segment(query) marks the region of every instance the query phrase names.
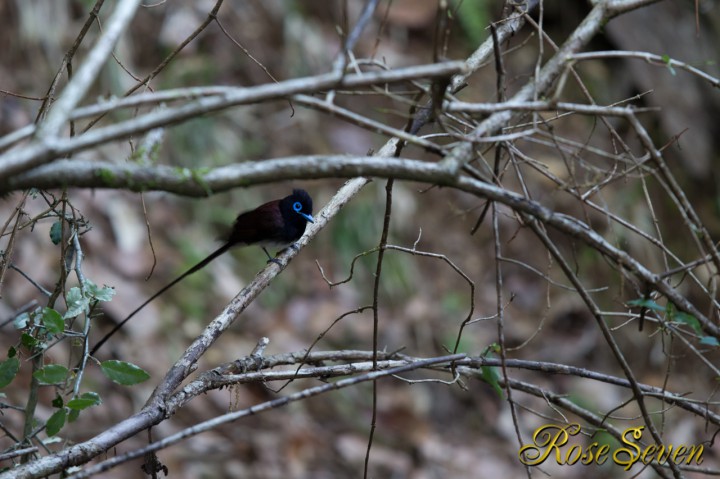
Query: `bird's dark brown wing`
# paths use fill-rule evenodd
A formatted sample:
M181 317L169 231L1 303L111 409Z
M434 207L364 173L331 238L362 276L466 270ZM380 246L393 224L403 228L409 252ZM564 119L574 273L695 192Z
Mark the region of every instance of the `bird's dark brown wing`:
M283 220L279 206L279 200L275 200L264 204L253 210L242 213L237 217L229 236L228 242L234 245L281 242L281 235L283 228Z

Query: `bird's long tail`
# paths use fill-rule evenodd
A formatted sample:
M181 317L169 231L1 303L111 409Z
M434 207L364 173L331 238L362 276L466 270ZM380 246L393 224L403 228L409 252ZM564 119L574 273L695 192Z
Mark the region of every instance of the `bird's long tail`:
M196 272L204 267L213 260L228 250L233 245L230 243L226 243L220 247L209 255L204 259L195 265L171 282L158 291L138 307L123 320L120 322L95 345L90 352L90 355L94 355L107 340L119 330L135 315L148 304L163 293L182 280L186 277Z

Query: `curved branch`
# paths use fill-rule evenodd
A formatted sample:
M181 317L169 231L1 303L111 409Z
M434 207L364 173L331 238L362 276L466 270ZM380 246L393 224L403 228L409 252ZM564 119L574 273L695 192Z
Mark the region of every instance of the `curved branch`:
M74 108L85 95L91 85L96 79L100 70L111 53L117 41L132 19L136 10L140 4L140 0L127 0L118 3L116 8L109 20L104 31L70 82L63 91L44 122L39 127L37 135L41 140L57 136Z
M513 209L530 215L572 237L580 239L619 266L626 269L661 293L682 310L697 318L709 334L720 337L720 328L714 324L662 276L651 271L626 252L614 246L582 221L554 211L519 194L494 185L463 176L455 176L443 163L431 163L405 158L388 158L381 155L371 157L331 156L304 156L236 164L213 169L206 173L167 167L144 167L128 164L121 165L75 160L57 162L5 181L0 187L0 193L33 186L43 188L66 186L120 188L138 191L152 189L171 192L188 196L201 197L238 187L294 179L375 177L403 179L456 188L479 197L502 203Z
M117 465L142 456L147 453L164 449L185 439L213 429L221 425L252 415L287 405L287 404L369 381L375 381L381 378L432 366L442 363L457 361L466 358L466 353L457 354L412 361L391 361L381 365L388 369L371 370L362 375L343 379L333 382L312 387L267 401L238 411L230 412L197 424L153 443L141 449L105 460L99 464L90 467L71 477L78 479L86 478L98 473L111 469ZM361 371L370 365L366 364L357 368Z
M348 75L340 75L332 73L246 88L228 87L211 88L222 93L193 100L184 105L155 110L144 115L91 131L72 138L59 138L52 136L41 136L41 141L32 142L24 147L9 151L0 156L0 177L12 175L72 153L159 127L179 123L198 116L234 106L283 98L299 93L310 93L329 88L355 88L372 85L402 82L412 79L441 77L467 71L464 62L455 61L438 64L422 65L400 69ZM84 114L97 114L123 106L137 105L135 97L106 101L101 107L82 110ZM157 104L156 94L144 94L143 100ZM193 95L193 89L185 90L185 95ZM69 118L71 112L69 107L63 119Z

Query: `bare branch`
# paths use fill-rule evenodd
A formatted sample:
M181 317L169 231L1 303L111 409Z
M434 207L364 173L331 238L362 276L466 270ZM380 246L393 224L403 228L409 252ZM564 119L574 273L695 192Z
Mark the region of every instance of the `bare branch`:
M132 19L137 8L141 2L137 0L126 0L118 3L115 10L109 19L105 31L98 39L86 58L54 105L47 117L40 125L36 136L43 142L48 141L59 135L71 112L82 99L97 77L100 70L111 53L117 41ZM6 172L12 172L15 168L3 164Z
M55 138L46 138L41 142L32 142L28 145L18 149L9 151L0 156L0 177L12 175L50 161L56 158L114 140L118 140L159 127L178 123L185 120L233 106L287 97L299 93L311 92L333 87L354 88L377 84L402 82L412 79L451 75L464 70L464 64L460 62L450 62L442 64L424 65L397 70L371 72L342 76L333 73L247 88L222 88L213 96L203 97L179 107L170 107L153 111L144 115L112 125L94 130L75 137L65 139ZM111 100L100 108L84 110L83 115L97 114L117 108L119 104L127 107L140 105L136 100L139 96L121 100ZM140 99L150 103L157 103L159 98L168 98L151 93ZM184 89L184 96L194 96L199 93L191 89ZM69 118L69 110L63 115L63 120ZM171 96L176 96L179 92L173 92Z

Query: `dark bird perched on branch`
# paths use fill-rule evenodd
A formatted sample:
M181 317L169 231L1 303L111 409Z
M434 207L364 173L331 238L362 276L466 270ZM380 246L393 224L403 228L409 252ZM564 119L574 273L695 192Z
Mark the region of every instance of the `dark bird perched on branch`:
M277 262L267 251L266 246L286 248L293 245L304 234L307 222L314 222L312 215L313 204L310 195L302 189L294 189L292 194L284 198L266 203L253 210L241 213L236 219L225 243L205 258L161 289L143 303L127 317L119 323L96 344L90 352L91 355L95 354L104 343L128 321L148 304L163 293L189 275L198 271L232 247L237 246L260 245L268 258L268 262Z

